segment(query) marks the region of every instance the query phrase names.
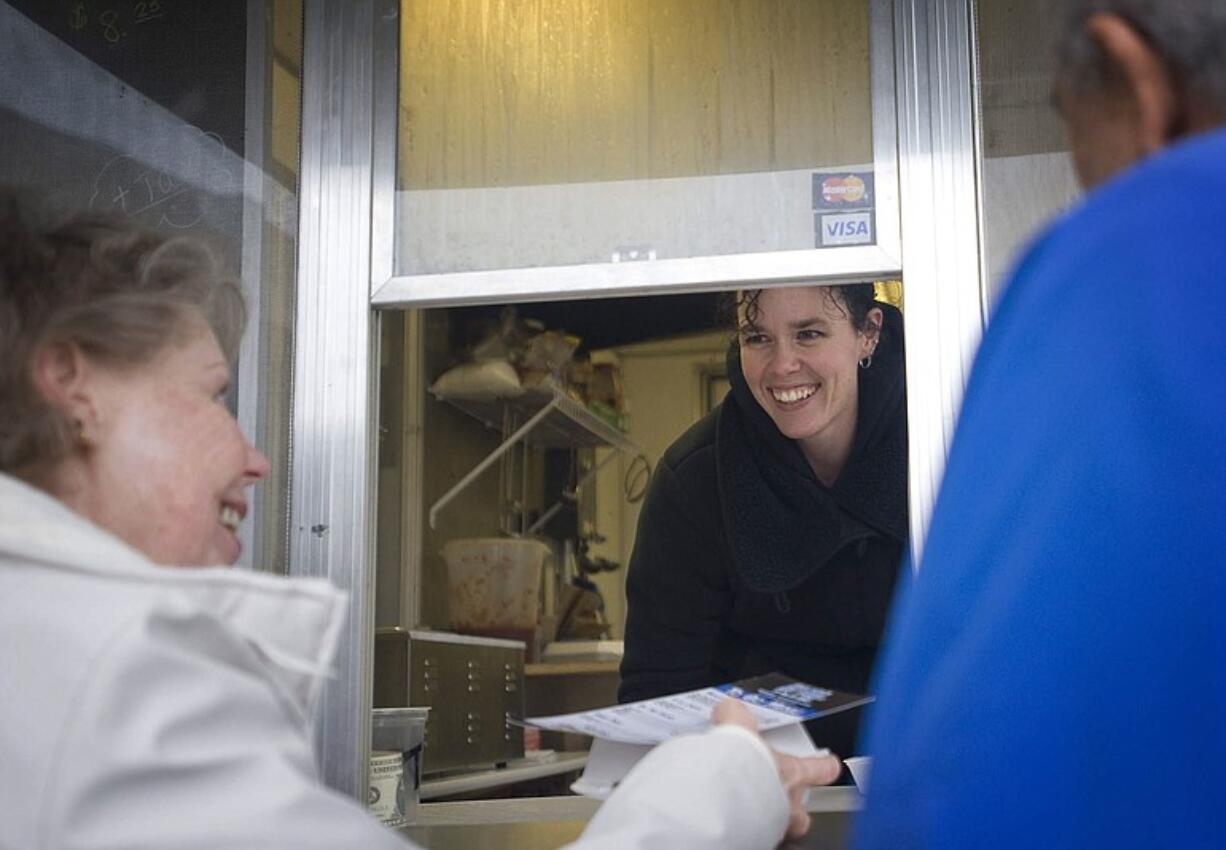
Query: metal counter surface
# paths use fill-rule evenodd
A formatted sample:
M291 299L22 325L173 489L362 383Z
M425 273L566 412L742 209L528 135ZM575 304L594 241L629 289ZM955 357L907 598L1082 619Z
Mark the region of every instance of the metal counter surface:
M416 823L399 831L417 844L430 850L554 850L577 838L599 805L597 801L581 797L532 798L420 804ZM816 788L810 794L807 807L812 814L812 825L808 834L801 839L781 845L781 850L841 850L845 845L851 822L850 813L860 809L861 798L853 787Z

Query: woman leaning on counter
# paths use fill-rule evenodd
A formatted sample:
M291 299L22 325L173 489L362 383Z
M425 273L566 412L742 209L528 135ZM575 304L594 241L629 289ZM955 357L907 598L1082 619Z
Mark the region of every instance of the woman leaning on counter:
M776 670L819 686L866 693L907 536L907 447L902 315L892 306L875 301L873 284L741 291L737 296L737 336L726 361L731 390L725 400L668 448L656 471L642 512L628 574L628 613L619 697L625 702L697 688ZM814 741L845 755L854 752L859 710L810 724Z

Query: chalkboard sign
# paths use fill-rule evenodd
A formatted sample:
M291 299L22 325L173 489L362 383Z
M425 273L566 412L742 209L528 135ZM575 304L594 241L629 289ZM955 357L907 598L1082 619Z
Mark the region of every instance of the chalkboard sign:
M0 85L0 128L7 153L0 164L0 182L37 189L46 203L57 210L86 208L119 212L155 228L208 232L237 246L241 231L247 91L247 3L239 0L12 0L0 3L0 33L4 83Z

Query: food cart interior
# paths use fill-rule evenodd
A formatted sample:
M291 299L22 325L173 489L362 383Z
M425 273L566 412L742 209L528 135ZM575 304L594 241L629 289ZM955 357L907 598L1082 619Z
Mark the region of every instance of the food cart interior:
M733 336L732 292L493 305L386 313L380 364L380 389L375 680L375 706L435 705L441 696L424 677L427 656L449 677L452 664L467 671L497 663L502 678L498 692L513 697L501 707L488 701L489 687L480 687L467 705L451 704L428 720L421 798L428 800L564 792L582 765L588 739L563 733L529 733L502 719L565 713L615 704L625 620L625 571L633 546L637 516L654 464L673 440L721 401L727 389L725 356ZM455 643L433 631L522 641L522 677L509 689L498 644ZM901 284L878 284L878 299L901 306Z

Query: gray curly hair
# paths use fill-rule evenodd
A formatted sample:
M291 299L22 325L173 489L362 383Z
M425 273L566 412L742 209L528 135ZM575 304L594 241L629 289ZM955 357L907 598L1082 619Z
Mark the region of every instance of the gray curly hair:
M93 361L114 367L132 367L149 361L169 344L183 339L191 331L193 318L202 317L212 329L228 359L234 359L245 321L244 301L238 282L225 274L214 251L196 238L163 236L111 215L81 214L57 226L36 226L15 190L0 191L0 471L8 472L55 463L70 452L75 438L73 423L35 388L32 370L34 354L47 345L70 343Z

